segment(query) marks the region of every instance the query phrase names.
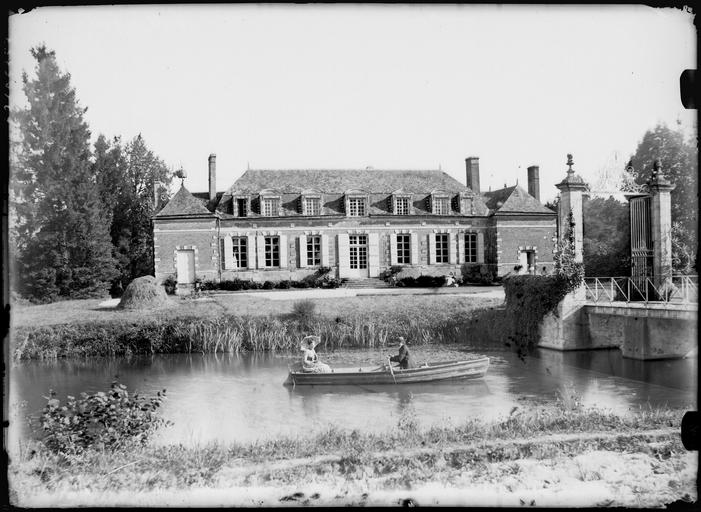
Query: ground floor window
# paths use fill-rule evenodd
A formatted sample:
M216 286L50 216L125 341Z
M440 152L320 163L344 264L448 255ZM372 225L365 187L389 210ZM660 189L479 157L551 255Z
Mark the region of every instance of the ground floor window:
M477 233L465 233L464 239L465 253L465 263L477 263Z
M350 252L349 256L351 269L367 269L368 265L367 252L367 235L349 235L349 248Z
M233 259L233 267L239 269L246 268L248 267L247 256L247 237L232 237Z
M307 266L321 266L321 236L308 236L307 239Z
M264 239L265 267L280 267L280 250L279 237L275 236L266 236Z
M397 234L397 264L411 264L410 251L410 234Z
M435 235L436 239L436 246L435 251L436 263L449 263L449 233L439 233Z

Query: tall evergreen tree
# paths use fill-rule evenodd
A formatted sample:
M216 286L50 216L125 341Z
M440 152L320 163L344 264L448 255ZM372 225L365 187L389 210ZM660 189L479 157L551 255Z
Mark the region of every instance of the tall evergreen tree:
M672 237L673 267L678 271L690 272L696 264L696 256L698 241L698 153L696 141L686 139L681 129L675 130L661 124L646 132L631 159L629 168L638 184L643 184L650 178L655 159L660 158L663 175L676 186L671 195L672 221Z
M23 88L29 106L11 113L20 137L11 174L12 201L18 277L20 289L36 299L53 300L59 297L83 297L104 295L115 272L106 216L95 179L91 172L90 132L83 116L86 110L79 105L68 73L61 73L54 53L41 46L30 50L36 62L36 77L32 79L23 73Z

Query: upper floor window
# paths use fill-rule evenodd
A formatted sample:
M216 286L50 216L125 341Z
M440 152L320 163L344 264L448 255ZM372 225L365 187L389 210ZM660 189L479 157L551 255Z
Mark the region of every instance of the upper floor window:
M317 216L321 214L321 199L318 197L305 197L303 200L303 211L304 215Z
M279 216L279 198L263 198L262 203L261 214L264 216Z
M449 263L449 233L437 233L435 236L436 244L435 251L436 263Z
M348 216L366 216L366 198L348 198Z
M280 246L279 237L275 236L265 236L264 241L265 267L280 267Z
M437 215L446 215L450 214L450 203L449 198L445 197L434 197L432 203L433 201L433 213Z
M395 204L394 213L397 215L409 215L410 211L409 209L410 201L408 197L395 197Z
M464 237L465 255L465 263L477 263L477 233L465 233Z

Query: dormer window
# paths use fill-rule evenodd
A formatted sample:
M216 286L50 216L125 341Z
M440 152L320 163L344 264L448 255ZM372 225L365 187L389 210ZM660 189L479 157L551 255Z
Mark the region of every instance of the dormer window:
M455 210L459 212L464 215L470 215L474 213L473 208L473 197L467 193L461 192L455 199Z
M322 198L321 193L315 190L306 190L302 192L301 199L301 213L305 216L318 216L322 214L321 208L322 202Z
M345 195L345 210L347 216L356 217L366 216L368 213L368 194L362 191L348 191Z
M365 198L349 198L348 203L349 206L348 211L349 216L366 216L366 202Z
M273 217L280 216L280 208L281 198L280 194L270 190L265 190L260 193L260 215L267 217Z
M432 207L431 210L433 214L438 215L449 215L451 212L450 197L447 193L437 192L433 192L431 195L431 203Z
M249 204L248 198L244 197L234 198L234 214L238 217L244 217L248 216L248 209L249 211L248 202Z
M411 195L400 190L393 193L391 199L392 212L396 215L411 215Z

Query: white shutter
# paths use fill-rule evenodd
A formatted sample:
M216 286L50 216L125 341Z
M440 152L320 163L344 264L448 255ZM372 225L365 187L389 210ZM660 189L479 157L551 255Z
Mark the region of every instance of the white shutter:
M484 263L484 235L481 231L477 235L477 262L480 263Z
M457 263L456 251L457 247L456 244L455 233L448 233L449 247L449 263L453 265Z
M379 252L379 233L370 233L368 236L368 271L369 277L375 277L379 276L380 259Z
M288 239L287 235L279 235L279 246L280 268L288 268L289 264L288 263Z
M330 257L329 236L322 233L320 242L321 244L321 265L325 267L330 267Z
M251 235L247 235L247 268L251 269L255 269L255 236Z
M265 237L260 235L256 237L257 244L256 242L257 248L257 268L265 268Z
M417 233L411 233L410 236L411 252L410 256L412 265L417 265L420 263L419 258L419 242Z
M306 235L299 235L298 240L299 238L299 268L303 268L307 267L307 239Z
M462 263L466 262L465 236L465 232L458 232L457 235L458 259L458 263Z
M397 235L393 233L389 233L390 245L390 265L397 265L398 261L397 252Z
M350 265L349 250L349 236L346 234L338 234L337 237L339 276L341 278L348 277L349 265Z
M436 260L436 242L435 233L428 233L428 244L429 248L428 255L428 264L435 264Z
M234 268L233 255L233 248L232 239L230 235L224 235L224 253L223 257L224 265L224 269L227 270Z

